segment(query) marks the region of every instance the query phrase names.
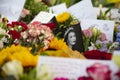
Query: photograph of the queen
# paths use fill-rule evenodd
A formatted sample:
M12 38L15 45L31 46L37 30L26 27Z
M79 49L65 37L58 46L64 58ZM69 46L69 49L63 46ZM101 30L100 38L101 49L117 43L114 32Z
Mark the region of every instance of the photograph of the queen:
M64 40L69 47L74 50L76 50L80 52L83 52L84 51L83 42L82 36L81 29L79 24L75 24L77 25L72 25L71 27L67 28L64 34Z

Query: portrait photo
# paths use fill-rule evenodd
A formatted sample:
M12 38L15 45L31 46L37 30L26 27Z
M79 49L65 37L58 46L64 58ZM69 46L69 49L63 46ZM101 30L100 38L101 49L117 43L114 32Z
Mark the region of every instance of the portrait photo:
M74 24L76 25L71 25L71 27L67 28L64 34L64 39L66 43L72 50L76 50L80 52L83 52L84 50L83 42L81 29L80 24Z

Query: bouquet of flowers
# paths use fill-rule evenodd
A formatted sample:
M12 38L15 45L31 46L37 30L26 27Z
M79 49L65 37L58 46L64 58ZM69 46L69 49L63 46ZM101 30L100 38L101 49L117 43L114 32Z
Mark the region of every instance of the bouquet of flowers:
M72 25L79 23L79 21L72 16L69 12L64 12L62 13L57 15L56 17L57 23L58 21L58 26L55 30L54 32L56 36L61 37L59 38L63 38L64 33L66 29Z
M8 23L8 20L5 18L3 18L1 23L0 24L0 31L1 29L0 37L1 35L0 40L1 47L0 45L0 47L1 49L5 47L10 46L13 44L17 45L20 44L23 46L29 47L33 48L31 49L32 53L37 53L41 48L43 49L47 49L48 47L49 42L54 38L54 34L53 34L51 29L48 26L44 25L43 26L40 22L36 22L30 23L28 26L25 22L21 22L15 21L17 22Z

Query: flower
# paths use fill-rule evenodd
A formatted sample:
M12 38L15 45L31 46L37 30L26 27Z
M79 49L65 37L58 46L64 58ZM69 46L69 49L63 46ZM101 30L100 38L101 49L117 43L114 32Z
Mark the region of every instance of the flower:
M93 34L91 30L90 29L86 29L82 31L83 35L87 38L91 38Z
M54 78L54 80L70 80L67 78L62 77L60 78Z
M107 39L105 33L104 33L99 30L98 31L98 27L97 29L95 24L94 26L89 27L88 29L82 30L83 35L82 33L83 36L84 46L85 51L92 50L98 50L102 47L104 46L100 43L96 43L99 41L101 42L102 41L107 41ZM105 47L104 48L107 50ZM90 45L91 45L91 46L90 47Z
M62 14L58 14L56 17L57 22L62 23L66 21L70 18L70 14L67 12L63 12Z
M28 25L28 29L25 31L21 33L23 38L25 39L25 43L26 42L31 45L28 45L29 46L33 45L32 46L32 51L33 53L37 53L41 48L44 50L48 48L50 41L54 38L54 34L53 34L51 29L47 26L46 25L42 25L40 22L37 21L33 22ZM22 44L26 46L28 46L26 44Z
M107 38L105 34L106 33L103 33L101 32L99 37L101 41L103 41L107 40Z
M55 37L50 43L49 45L49 49L62 50L68 50L69 48L64 41L64 39L59 39Z
M20 33L15 30L11 30L7 33L13 37L11 38L15 40L16 39L20 39L21 37Z
M4 55L2 56L6 55L8 57L5 57L5 60L11 60L9 61L13 60L17 60L20 61L23 66L36 66L37 65L38 57L40 56L37 55L35 56L31 54L29 49L26 47L24 47L20 45L15 46L15 45L10 46L12 47L6 47L4 50L3 48L1 52L0 50L0 55ZM27 57L26 58L26 56L27 56Z
M36 80L53 80L53 76L51 71L50 68L51 67L47 67L49 66L42 64L44 65L38 66L37 65L36 72Z
M5 74L9 76L10 75L12 75L18 80L20 79L18 78L23 76L23 68L20 62L16 60L14 60L9 62L8 62L3 65L2 68L2 69L5 73Z
M82 76L83 77L79 77L78 80L93 80L93 78L92 77L88 77Z
M108 65L104 65L100 63L94 63L93 65L87 68L87 72L89 76L93 78L93 80L111 80L110 73L111 75L111 72Z
M98 50L90 50L92 51L87 51L83 53L86 58L91 59L106 60L111 60L112 58L112 54L104 52L102 52Z

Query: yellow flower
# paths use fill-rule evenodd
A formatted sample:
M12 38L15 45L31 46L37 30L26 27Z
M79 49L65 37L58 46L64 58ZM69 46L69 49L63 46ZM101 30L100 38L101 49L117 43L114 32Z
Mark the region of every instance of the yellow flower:
M120 2L120 0L107 0L108 5L110 3L116 3Z
M66 21L70 18L70 14L68 12L64 12L61 14L59 14L56 16L57 22L61 23Z
M59 39L58 41L58 38L55 38L50 42L49 47L50 49L63 50L68 50L69 48L64 41L64 39Z
M34 56L31 54L29 48L24 47L20 45L15 46L15 45L10 46L12 47L7 47L7 48L2 50L0 53L0 54L3 53L7 55L6 61L7 60L11 60L9 61L14 60L19 60L22 64L24 66L36 66L37 64L38 58L39 56L38 55Z
M7 56L8 55L2 52L0 52L0 66L3 64Z

